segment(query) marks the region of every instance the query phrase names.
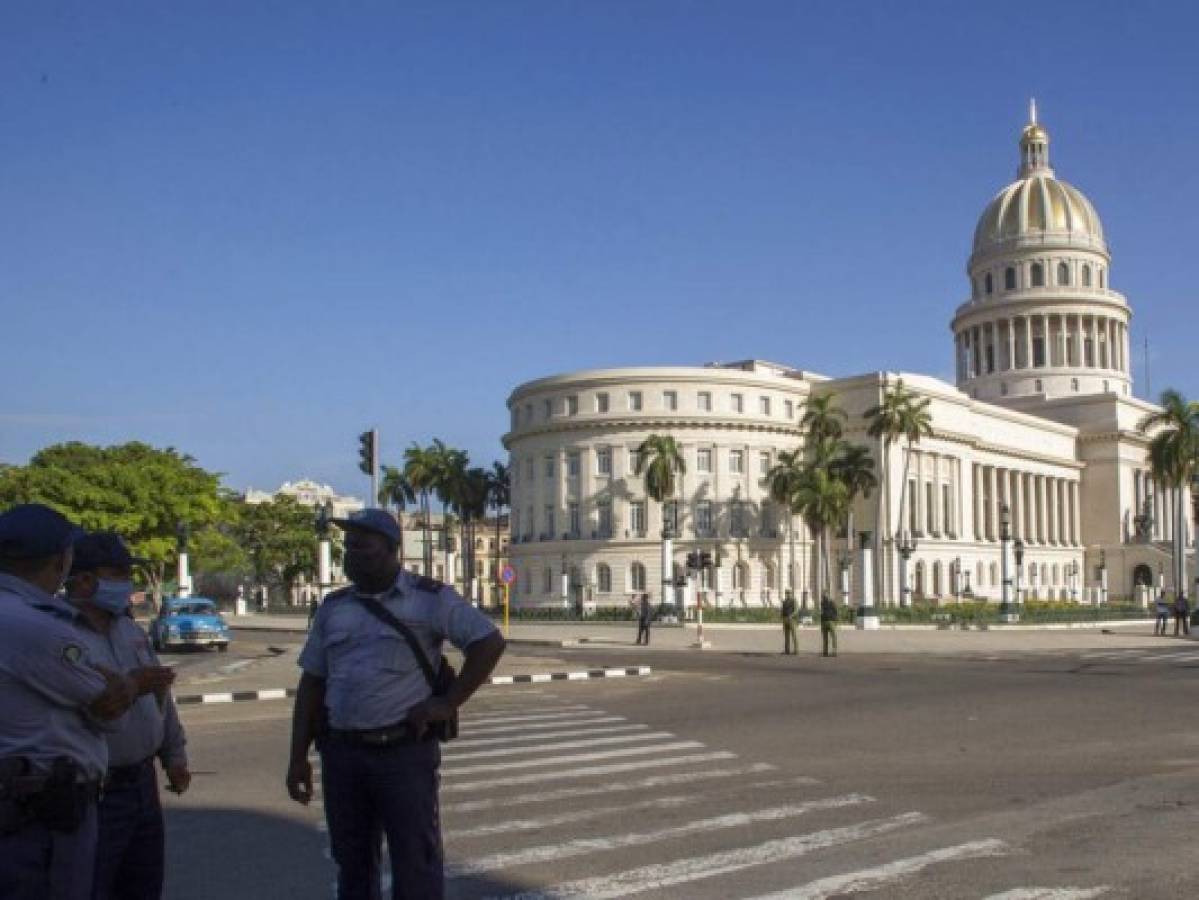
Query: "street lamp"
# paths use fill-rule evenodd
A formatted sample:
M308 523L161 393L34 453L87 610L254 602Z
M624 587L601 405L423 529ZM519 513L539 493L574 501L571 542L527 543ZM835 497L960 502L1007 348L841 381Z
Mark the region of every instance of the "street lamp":
M1001 621L1012 623L1019 621L1019 614L1012 605L1011 600L1012 579L1009 573L1009 564L1008 551L1011 540L1011 519L1010 508L1004 502L1000 507L1001 578L1001 601L999 613Z
M1022 539L1017 538L1013 545L1013 552L1016 566L1015 577L1015 591L1014 602L1017 607L1023 602L1023 563L1025 551L1025 545Z
M1077 594L1079 567L1077 560L1067 564L1066 569L1071 597L1072 602L1077 602L1078 598Z
M900 555L900 572L901 594L900 602L902 607L911 607L911 588L909 583L908 570L910 558L919 545L915 537L906 531L901 533L895 547Z
M1108 573L1106 563L1106 554L1105 549L1101 548L1100 551L1099 577L1100 585L1100 605L1107 604L1108 594Z
M840 583L842 598L842 605L848 607L850 603L851 567L851 550L847 549L840 554L839 559Z
M956 602L960 602L962 589L962 566L961 557L957 556L952 564L951 583L951 591Z

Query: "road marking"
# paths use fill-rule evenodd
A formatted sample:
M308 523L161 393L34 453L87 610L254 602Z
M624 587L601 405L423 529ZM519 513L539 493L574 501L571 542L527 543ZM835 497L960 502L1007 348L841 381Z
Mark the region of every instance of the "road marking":
M451 829L443 831L443 838L447 840L457 840L518 831L528 831L598 818L608 815L625 813L636 810L671 809L705 799L698 795L679 795L664 797L636 803L602 807L590 807L560 814L528 819L510 819L499 823L455 830Z
M986 900L1089 900L1107 893L1112 889L1108 885L1092 888L1022 888L1010 890L999 894L990 895Z
M513 735L485 738L456 740L452 746L456 748L493 745L535 741L550 738L569 737L631 731L649 729L647 724L625 724L604 726L593 728L580 728L546 732L528 735Z
M510 716L488 716L470 720L471 724L478 725L491 725L510 724L576 717L583 715L595 715L602 711L592 710L581 706L578 710L540 713L533 713Z
M468 729L470 735L490 736L505 733L534 731L534 730L585 726L617 722L626 722L627 718L620 716L609 716L597 711L592 713L579 713L574 720L565 720L517 725L491 727L475 730L473 722L467 722L462 726Z
M510 762L492 763L442 769L442 777L447 778L479 773L559 765L571 765L580 762L654 753L663 753L678 750L698 749L705 746L701 741L679 741L675 742L642 747L617 749L591 753L562 755Z
M1178 658L1192 658L1196 655L1194 651L1186 651L1182 652L1174 652L1154 655L1147 657L1142 661L1156 660L1156 661L1173 659Z
M869 820L858 824L769 841L757 845L674 861L670 863L648 865L609 875L562 883L543 890L529 891L511 895L509 900L566 900L570 898L605 900L700 880L798 857L823 849L873 837L899 829L928 822L928 816L918 812L909 812L887 819Z
M538 793L526 793L517 797L467 801L441 805L442 813L461 813L482 811L519 805L554 802L562 800L694 783L695 782L757 774L775 770L773 765L765 763L754 763L749 766L652 776L634 781L609 783L584 787L564 788ZM800 777L789 781L795 784L817 784L816 778ZM775 786L785 782L762 782L751 787Z
M675 766L736 758L736 754L728 751L715 751L706 753L618 763L564 770L541 772L517 776L508 776L492 779L442 785L441 794L466 792L497 787L517 786L545 781L563 780L595 776L601 776L656 767Z
M529 746L508 747L461 753L454 752L446 754L444 758L451 761L484 758L588 747L603 745L675 738L675 734L668 732L647 732L647 733L588 738L581 740L554 742Z
M460 878L519 866L559 860L600 852L642 845L725 829L750 826L760 822L770 822L799 817L814 811L837 809L874 802L874 798L862 793L839 796L745 812L737 812L691 821L654 830L571 840L559 843L525 848L517 851L496 853L449 865L446 869L446 878Z
M910 858L894 861L877 867L825 878L794 888L759 896L752 900L816 900L861 891L872 891L917 873L931 865L951 861L1006 855L1012 850L1005 842L995 839L988 839L936 850Z

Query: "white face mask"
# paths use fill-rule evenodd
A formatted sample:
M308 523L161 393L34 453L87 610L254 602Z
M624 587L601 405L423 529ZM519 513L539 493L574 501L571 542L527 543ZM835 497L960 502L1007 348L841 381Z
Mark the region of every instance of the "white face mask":
M96 592L90 599L91 603L113 615L123 615L129 606L133 589L133 581L121 580L99 579Z

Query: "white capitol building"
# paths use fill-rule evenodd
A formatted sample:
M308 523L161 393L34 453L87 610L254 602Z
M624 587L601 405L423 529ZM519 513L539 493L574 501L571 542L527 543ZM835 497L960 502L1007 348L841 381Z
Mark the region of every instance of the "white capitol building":
M636 470L635 450L650 433L670 435L681 445L685 461L673 558L679 566L691 550L719 551L723 562L713 583L700 583L701 599L710 604L776 605L786 587L816 597L816 549L809 530L771 500L765 477L781 451L794 450L801 440L799 421L809 397L830 394L847 414L844 439L872 448L880 481L888 490L883 513L896 526L904 452L895 450L884 478L880 442L867 435L864 415L901 377L907 389L930 400L933 434L917 443L909 466L904 528L914 537L909 586L916 597L950 599L963 593L998 600L1001 592L1000 508L1009 509L1011 538L1023 541L1022 579L1026 597L1087 600L1143 597L1138 584L1173 586L1171 572L1172 504L1181 500L1153 483L1138 422L1156 407L1132 396L1128 301L1110 287L1110 255L1096 209L1078 189L1057 179L1049 163L1049 136L1035 119L1021 133L1018 179L996 194L979 219L968 264L969 298L957 307L952 322L957 386L920 374L881 372L834 378L759 360L691 367L647 367L591 370L546 377L517 386L508 400L512 426L503 439L511 465L513 603L556 606L564 600L624 605L635 591L662 592L662 507L650 499ZM899 552L886 540L874 542L884 576L875 593L882 604L898 602ZM854 528L879 534L876 496L854 504ZM834 564L847 548L844 536L833 543ZM1194 574L1193 533L1185 538Z

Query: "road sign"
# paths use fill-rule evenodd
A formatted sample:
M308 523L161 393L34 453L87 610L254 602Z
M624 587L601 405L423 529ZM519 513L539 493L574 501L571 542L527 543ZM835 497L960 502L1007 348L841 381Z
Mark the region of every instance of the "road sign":
M506 585L512 585L516 580L516 571L512 565L504 565L501 570L500 575L500 581Z

